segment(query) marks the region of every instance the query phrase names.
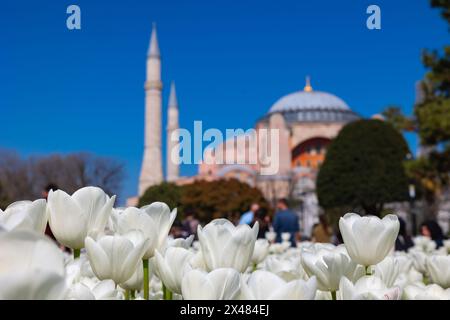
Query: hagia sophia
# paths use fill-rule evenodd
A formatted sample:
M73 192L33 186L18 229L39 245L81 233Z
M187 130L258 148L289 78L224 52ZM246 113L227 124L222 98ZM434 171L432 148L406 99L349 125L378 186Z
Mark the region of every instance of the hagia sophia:
M257 136L262 129L277 129L279 133L278 141L279 163L277 174L267 175L261 174L261 163L246 162L249 154L258 154L257 160L261 158L261 150L248 142L248 135L242 135L216 145L212 152L206 153L203 162L199 164L197 176L183 177L179 175L179 152L171 153L179 145L177 140L170 139L179 128L179 109L174 83L172 82L168 102L166 132L167 139L166 178L163 173L162 130L162 101L161 58L155 25L154 24L147 56L145 89L145 145L137 196L128 199L127 205L137 205L138 199L149 187L167 181L182 185L198 180L209 180L235 178L252 186L259 188L269 202L274 203L277 199L284 198L296 199L300 205L293 210L299 215L301 232L307 236L318 219L320 209L315 191L316 178L326 154L327 146L345 125L360 118L343 99L331 93L313 89L310 78L306 77L304 89L284 95L274 102L265 114L255 121L254 130ZM228 152L232 148L236 161L232 164L214 160L224 158L223 152ZM443 221L450 215L450 201L446 201L439 219ZM399 214L406 214L408 209L398 205L397 210ZM378 114L372 117L379 118Z

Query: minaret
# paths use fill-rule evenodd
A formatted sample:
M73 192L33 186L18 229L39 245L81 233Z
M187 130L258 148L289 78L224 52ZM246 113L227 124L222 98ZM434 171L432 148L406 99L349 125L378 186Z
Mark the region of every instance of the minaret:
M162 117L161 113L162 97L161 93L162 89L161 74L161 62L156 29L156 24L153 25L150 43L147 55L146 81L144 86L145 90L145 146L140 178L139 185L139 195L141 196L146 190L150 186L161 183L163 180L162 166L161 137L162 133L161 122Z
M179 177L179 162L180 158L179 151L179 139L177 130L179 129L179 123L178 119L179 117L178 104L176 94L175 84L173 81L171 85L168 107L167 138L167 153L166 151L167 158L166 162L167 174L167 181L171 182L176 181Z

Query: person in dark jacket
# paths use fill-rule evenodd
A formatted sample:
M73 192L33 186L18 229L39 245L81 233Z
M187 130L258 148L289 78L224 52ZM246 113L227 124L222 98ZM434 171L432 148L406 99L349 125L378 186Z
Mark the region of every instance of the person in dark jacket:
M295 213L289 210L288 204L286 199L280 199L277 203L277 208L278 210L275 215L273 225L274 230L277 234L276 242L281 242L281 237L282 233L290 233L291 235L290 239L291 243L291 246L296 247L296 242L300 240L299 226L299 222L298 217Z

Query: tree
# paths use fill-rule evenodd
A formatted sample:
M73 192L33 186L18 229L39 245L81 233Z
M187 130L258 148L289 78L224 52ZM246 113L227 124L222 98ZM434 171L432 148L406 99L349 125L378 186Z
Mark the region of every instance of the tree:
M393 111L390 107L384 112L385 118L400 130L407 130L411 128L419 135L422 152L418 158L409 162L407 166L408 175L421 183L427 205L426 214L431 218L435 217L443 189L447 188L450 180L449 172L450 168L450 46L446 46L441 54L437 51L423 51L422 61L428 71L421 83L421 98L414 107L414 111L412 116L403 115L398 109ZM431 7L441 9L441 16L450 24L450 0L431 0Z
M181 204L181 197L182 187L176 185L172 183L163 182L161 184L149 187L140 198L138 206L141 207L158 201L161 202L165 202L171 209L175 208L179 208Z
M124 168L123 164L111 158L101 157L85 153L77 153L66 155L62 155L56 154L42 157L26 158L22 158L13 151L0 150L0 184L3 188L3 193L10 202L19 200L40 198L43 188L50 183L55 184L61 189L70 194L83 187L90 186L97 186L101 188L110 195L120 195L121 187L124 176Z
M317 192L320 205L325 209L330 209L338 207L350 207L356 210L363 209L365 213L379 215L385 203L407 200L408 194L408 179L405 173L403 162L409 152L406 142L400 133L389 124L379 120L359 120L345 126L331 143L317 179Z
M197 181L191 184L183 186L181 205L183 210L191 210L195 212L200 221L207 222L215 218L219 218L226 217L231 214L240 213L247 211L252 203L257 202L264 208L270 208L260 190L236 179L222 179L213 181Z

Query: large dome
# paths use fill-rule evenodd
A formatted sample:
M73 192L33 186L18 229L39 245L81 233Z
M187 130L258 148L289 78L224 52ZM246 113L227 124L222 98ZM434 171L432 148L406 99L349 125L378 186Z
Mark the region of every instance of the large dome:
M344 101L338 97L330 93L319 91L313 91L313 90L309 83L309 79L307 79L307 84L304 90L295 92L282 97L272 105L267 115L275 113L279 113L283 114L287 122L349 122L357 119L360 117L355 113L354 113Z
M269 113L278 112L294 111L315 109L316 110L329 110L350 111L350 109L346 103L341 99L334 95L329 93L318 91L299 91L287 95L279 99L270 109Z

